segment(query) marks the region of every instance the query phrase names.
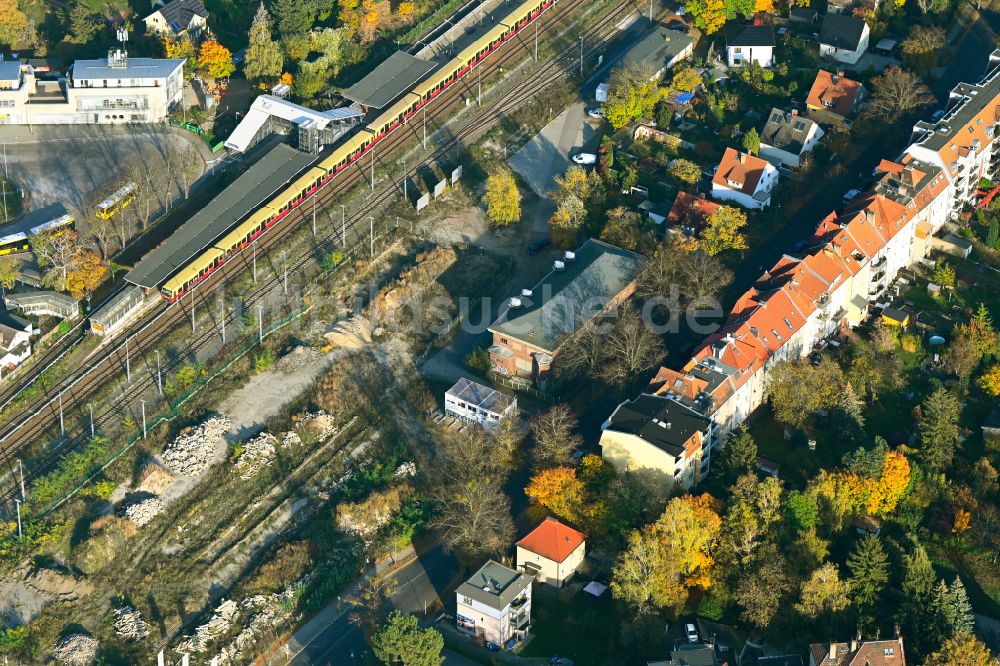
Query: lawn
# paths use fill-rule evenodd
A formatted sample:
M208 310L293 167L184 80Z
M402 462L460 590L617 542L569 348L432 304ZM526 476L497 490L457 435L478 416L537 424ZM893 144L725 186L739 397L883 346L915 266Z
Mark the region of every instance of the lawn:
M609 591L597 599L581 591L566 600L561 600L558 592L537 587L533 601L533 615L532 632L534 637L522 651L521 656L549 658L555 655L569 657L579 666L621 663L624 649L622 645L622 627L630 623L632 618L626 616L627 610L613 599ZM645 640L639 642L644 656L663 656L668 648L665 635L662 645L654 645Z

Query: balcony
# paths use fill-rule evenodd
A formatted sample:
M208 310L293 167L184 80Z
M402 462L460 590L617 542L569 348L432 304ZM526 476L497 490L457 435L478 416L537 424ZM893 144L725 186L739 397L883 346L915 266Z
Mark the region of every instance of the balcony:
M511 617L511 626L518 630L525 630L530 624L530 612L527 611Z
M516 610L524 606L529 600L526 595L522 595L514 599L511 603L511 607Z

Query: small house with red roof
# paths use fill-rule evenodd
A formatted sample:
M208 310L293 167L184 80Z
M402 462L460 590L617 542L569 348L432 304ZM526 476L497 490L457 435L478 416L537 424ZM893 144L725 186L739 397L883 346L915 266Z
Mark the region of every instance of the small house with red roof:
M863 101L867 95L867 91L862 84L847 78L840 72L834 73L820 69L806 99L807 115L817 122L829 125L841 125L849 122L860 112Z
M681 233L687 236L697 238L708 225L709 219L714 212L723 206L722 205L708 200L702 195L698 196L684 192L679 192L674 201L665 220L665 233L670 234Z
M518 570L534 576L537 581L559 588L571 579L585 558L585 535L551 517L547 517L543 522L516 544L516 565Z
M749 209L762 209L770 204L771 194L778 181L778 169L768 161L747 153L727 148L712 181L712 197L721 200L738 204Z

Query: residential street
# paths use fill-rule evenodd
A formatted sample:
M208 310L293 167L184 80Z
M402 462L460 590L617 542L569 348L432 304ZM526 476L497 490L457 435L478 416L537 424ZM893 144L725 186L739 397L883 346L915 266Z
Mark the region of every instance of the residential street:
M366 648L362 632L348 621L348 604L342 600L329 605L297 631L284 647L284 655L279 659L275 658L270 662L304 666L343 665L362 662L361 656ZM425 607L430 607L438 600L457 570L458 565L453 558L437 545L391 574L399 583L391 602L392 609L422 615ZM341 599L349 596L358 588L356 583L341 595ZM449 658L447 662L461 665L468 662L455 655L456 659Z

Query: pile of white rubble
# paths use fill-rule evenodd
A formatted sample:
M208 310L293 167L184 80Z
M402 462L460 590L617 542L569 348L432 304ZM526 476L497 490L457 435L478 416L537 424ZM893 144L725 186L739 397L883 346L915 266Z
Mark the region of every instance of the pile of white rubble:
M231 424L225 416L216 415L211 417L185 434L179 435L163 452L159 457L171 473L192 477L197 476L210 465L216 450Z
M141 527L152 521L165 508L163 503L158 497L144 497L125 506L124 511L124 517Z
M148 628L146 624L142 619L138 611L131 607L127 606L113 610L115 620L113 625L116 632L119 637L126 640L139 640L148 636Z
M84 634L71 634L63 638L54 646L52 657L56 662L65 666L91 666L96 658L99 644L95 638Z
M263 432L243 444L243 450L236 462L236 469L240 472L240 479L247 480L253 477L263 468L270 465L274 459L278 440L273 434Z

